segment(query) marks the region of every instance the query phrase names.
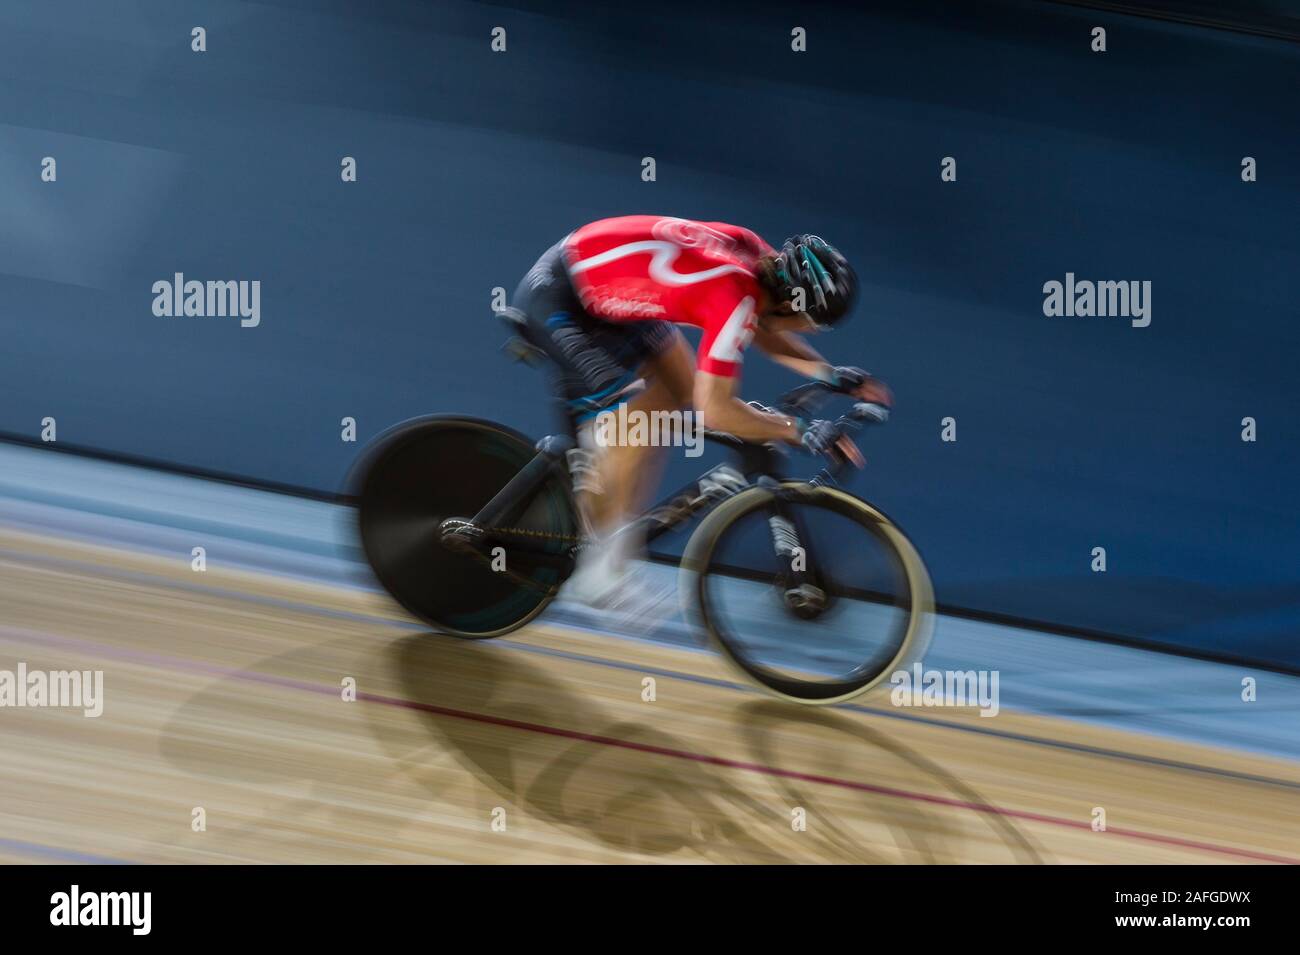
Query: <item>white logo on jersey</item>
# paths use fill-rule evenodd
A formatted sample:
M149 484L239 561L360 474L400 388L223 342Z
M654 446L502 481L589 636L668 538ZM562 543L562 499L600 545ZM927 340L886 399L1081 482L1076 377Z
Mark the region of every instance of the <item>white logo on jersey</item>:
M737 265L726 264L693 273L679 273L671 267L681 253L681 247L673 242L658 240L644 240L618 246L571 265L570 274L577 274L635 254L651 253L652 257L648 269L650 277L664 285L681 286L699 283L729 273L749 274L747 269Z
M743 360L742 353L754 336L755 330L754 310L755 302L752 296L746 296L739 303L728 318L712 344L708 357L723 362L739 363Z
M597 289L583 291L580 295L580 300L584 308L594 314L613 317L630 317L653 318L666 315L666 309L660 304L649 300L643 296L639 298L615 296Z
M709 254L726 255L734 250L735 242L728 236L699 222L672 217L667 217L655 222L651 231L656 238L670 241L684 248L704 247Z

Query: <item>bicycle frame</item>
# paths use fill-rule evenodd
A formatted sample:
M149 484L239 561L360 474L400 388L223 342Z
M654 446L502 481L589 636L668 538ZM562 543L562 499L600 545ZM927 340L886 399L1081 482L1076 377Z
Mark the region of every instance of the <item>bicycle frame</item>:
M728 448L736 455L739 468L720 463L653 506L634 522L648 544L757 483L778 484L782 454L773 447L746 442L727 434L706 432L705 437ZM493 529L506 529L525 511L537 493L559 472L568 480L578 481L570 462L575 442L566 436L550 435L537 442L537 454L468 522L475 532L474 546L490 547L501 540L492 535ZM810 540L798 510L788 507L783 495L775 496L769 522L773 536L773 548L779 559L802 553L803 561L790 560L789 586L796 589L820 579L814 557L802 543ZM576 543L561 554L547 549L544 542L533 544L526 540L511 540L510 547L542 565L563 566L571 562L582 543ZM834 480L828 467L811 481Z
M633 523L648 544L757 482L778 483L781 454L770 446L750 443L729 434L705 431L705 438L728 447L737 457L740 471L721 464L655 505ZM505 529L525 511L536 493L559 472L576 492L581 488L583 464L572 463L572 455L584 453L577 450L578 410L557 396L555 402L567 434L551 434L538 442L536 456L469 521L479 544L493 543L492 528ZM805 559L790 562L790 585L797 588L821 579L812 555L802 543L810 539L798 511L788 507L782 495L775 495L770 522L777 559L798 553ZM530 364L544 364L546 353L531 337L521 316L507 311L498 314L516 334L505 347L518 360ZM798 387L785 396L787 411L809 416L834 390L819 381ZM512 547L549 566L570 566L582 543L576 543L560 555L524 541L512 541ZM836 484L845 461L829 464L809 481L813 484Z

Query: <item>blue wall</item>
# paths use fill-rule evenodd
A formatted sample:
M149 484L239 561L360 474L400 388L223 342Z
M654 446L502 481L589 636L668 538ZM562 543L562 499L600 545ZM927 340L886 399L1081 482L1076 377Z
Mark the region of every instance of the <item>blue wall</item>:
M501 358L488 290L513 285L539 252L571 227L600 216L640 210L742 222L774 241L804 228L824 233L851 253L868 285L859 319L823 342L830 356L883 374L898 391L896 420L869 442L870 471L855 484L909 530L931 566L939 599L949 604L1300 665L1300 506L1297 502L1300 201L1300 45L1048 4L888 3L856 7L665 4L548 12L549 4L277 2L48 2L0 6L0 431L35 437L42 416L57 417L60 441L327 490L336 489L358 448L338 439L340 417L356 416L364 439L403 417L432 410L472 411L538 433L550 425L539 377ZM1083 278L1151 280L1154 320L1142 330L1121 319L1044 317L1041 285L1070 271ZM151 284L179 270L196 279L260 279L263 322L153 316ZM753 358L746 393L768 398L794 381ZM340 183L339 158L357 157L360 181ZM809 53L789 52L789 29L807 27ZM959 182L939 182L941 156L957 157ZM1107 54L1088 49L1093 25L1109 29ZM1089 572L1092 547L1107 547L1109 572ZM208 53L190 52L192 26L207 27ZM1259 160L1259 182L1239 181L1244 155ZM45 155L58 159L58 183L38 180ZM508 52L490 52L489 30L507 28ZM942 417L957 418L958 442L939 441ZM658 159L658 182L639 180L644 155ZM1260 440L1242 443L1240 420L1256 417Z

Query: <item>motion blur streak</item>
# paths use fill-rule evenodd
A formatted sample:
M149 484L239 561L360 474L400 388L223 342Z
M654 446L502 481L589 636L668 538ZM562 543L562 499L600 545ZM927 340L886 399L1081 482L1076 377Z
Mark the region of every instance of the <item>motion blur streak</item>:
M6 710L0 755L11 770L0 781L0 859L115 861L927 861L932 862L1297 861L1300 841L1290 823L1300 803L1300 742L1284 718L1251 720L1277 728L1245 740L1235 707L1216 705L1205 688L1239 673L1219 665L944 618L927 666L1003 669L1003 709L993 721L960 709L898 710L882 692L855 706L820 713L782 704L728 682L716 659L681 643L673 631L654 644L570 627L563 607L508 642L466 643L426 633L370 588L347 545L347 510L296 498L24 448L0 447L0 657L50 669L92 665L105 671L105 716L95 721L61 710ZM1262 686L1260 708L1295 691L1296 678L1251 670ZM641 678L655 674L659 704L640 701ZM192 571L190 547L207 546L207 570ZM490 813L505 808L507 831L490 832ZM1106 809L1108 831L1091 830L1093 808ZM358 702L340 698L346 678L356 679ZM798 808L812 821L801 833L789 824ZM207 831L192 831L188 820L200 806Z
M1300 512L1293 486L1300 459L1294 357L1298 349L1300 126L1294 120L1300 44L1049 3L888 0L802 5L754 0L708 17L690 0L642 4L277 0L258 3L53 0L0 4L0 416L0 432L31 439L46 414L59 418L60 441L334 492L356 453L325 424L355 417L361 442L394 422L429 411L475 413L539 436L552 426L541 383L511 369L489 320L490 289L511 286L545 248L582 223L613 214L653 211L741 223L772 239L806 227L836 238L863 274L862 314L836 330L827 352L885 377L899 394L897 416L871 455L870 494L919 546L943 603L1300 668L1300 599L1294 579ZM1044 316L1042 285L1072 272L1080 278L1151 281L1152 323ZM180 273L198 280L260 280L260 320L155 317L153 284ZM784 371L749 362L745 397L770 398L791 385ZM1089 31L1100 22L1116 40L1104 57L1088 50ZM793 9L810 36L807 55L788 49ZM188 32L202 22L212 38L208 53L191 53ZM1088 553L1101 544L1112 559L1108 574L1089 573ZM510 52L490 52L489 29L509 26ZM340 156L359 160L357 182L339 182ZM38 161L58 158L59 182L41 182ZM699 470L678 459L666 482L680 484ZM1259 443L1239 440L1242 417L1259 421ZM959 421L957 443L937 440L945 416ZM943 156L958 161L957 182L938 180ZM1241 182L1240 161L1258 159L1259 181ZM658 159L657 182L640 181L644 156ZM826 131L813 149L801 129Z

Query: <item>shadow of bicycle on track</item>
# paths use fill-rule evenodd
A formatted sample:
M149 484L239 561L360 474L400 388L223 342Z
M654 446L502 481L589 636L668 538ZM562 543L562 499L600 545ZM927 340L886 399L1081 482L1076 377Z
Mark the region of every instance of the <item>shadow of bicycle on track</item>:
M678 736L654 724L656 708L673 705L610 702L610 671L567 665L557 673L554 659L504 645L418 633L395 637L377 634L328 640L259 660L239 673L217 678L173 713L159 741L162 756L197 779L213 779L247 792L288 792L305 782L311 791L272 799L241 825L224 822L223 849L235 857L264 861L314 855L319 831L367 834L347 843L347 861L388 859L384 845L404 845L422 826L419 813L392 811L410 797L483 820L482 859L510 862L509 842L493 842L489 821L497 805L507 810L510 834L527 838L531 819L566 830L600 850L586 861L617 861L622 857L729 863L833 862L842 863L969 861L968 840L982 837L963 815L979 818L1004 845L1007 861L1042 861L1031 843L972 789L935 762L852 713L806 707L742 693L706 701L707 729ZM325 688L341 673L356 674L362 691L357 704L340 707L334 693L248 695L268 677ZM957 810L851 785L903 778L908 790L943 793L971 808ZM353 730L371 736L379 751L305 758L300 746L344 742ZM248 707L262 706L275 731L257 734ZM794 831L792 809L807 811L807 830ZM601 701L584 696L584 685L600 690ZM378 785L374 806L363 796Z
M704 861L785 862L790 853L773 834L769 807L704 764L646 753L645 748L689 751L693 744L639 721L613 719L604 706L585 699L518 651L428 634L399 639L389 648L389 661L400 679L404 698L419 707L421 721L445 749L507 808L577 832L614 852L659 856L691 851ZM372 726L381 745L397 760L410 760L409 748L424 746L383 721ZM624 745L603 744L589 737L618 741ZM527 821L510 825L517 834Z
M581 834L614 851L725 862L961 862L963 831L949 810L869 791L849 793L847 812L842 788L829 800L823 783L775 772L710 764L699 739L682 739L637 719L615 718L608 705L579 696L576 684L554 677L522 651L425 633L395 640L387 653L407 699L420 708L421 720L447 750L505 804ZM738 761L766 768L782 766L779 741L795 726L831 742L819 751L837 753L834 766L818 764L817 773L834 770L848 778L870 779L886 759L976 808L988 806L977 792L934 762L885 733L839 713L771 700L739 698L735 729L746 751ZM1040 854L1010 820L992 811L979 813L1009 852L1007 861L1040 862ZM410 761L410 747L421 745L383 721L373 725L381 744L395 759ZM791 825L791 808L803 806L815 813L815 824L796 832ZM697 758L645 751L647 746ZM887 837L861 838L864 828Z
M971 786L917 750L903 744L889 734L831 709L810 707L772 699L757 699L741 704L737 725L755 761L765 765L782 765L781 741L795 724L827 744L815 751L806 738L799 744L805 771L798 776L780 776L774 782L788 804L816 807L820 823L842 840L855 826L822 797L823 784L805 779L811 774L840 779L877 778L886 761L914 778L934 784L986 821L994 837L1003 843L1011 856L1004 861L1035 865L1045 861L1037 847L1012 820L1001 814ZM950 864L968 861L960 851L964 838L951 813L931 811L925 803L887 794L863 792L863 799L873 802L875 821L888 827L905 860L933 864ZM831 742L838 735L851 745L836 746ZM873 762L863 764L862 754L871 754ZM864 777L867 767L876 771Z

